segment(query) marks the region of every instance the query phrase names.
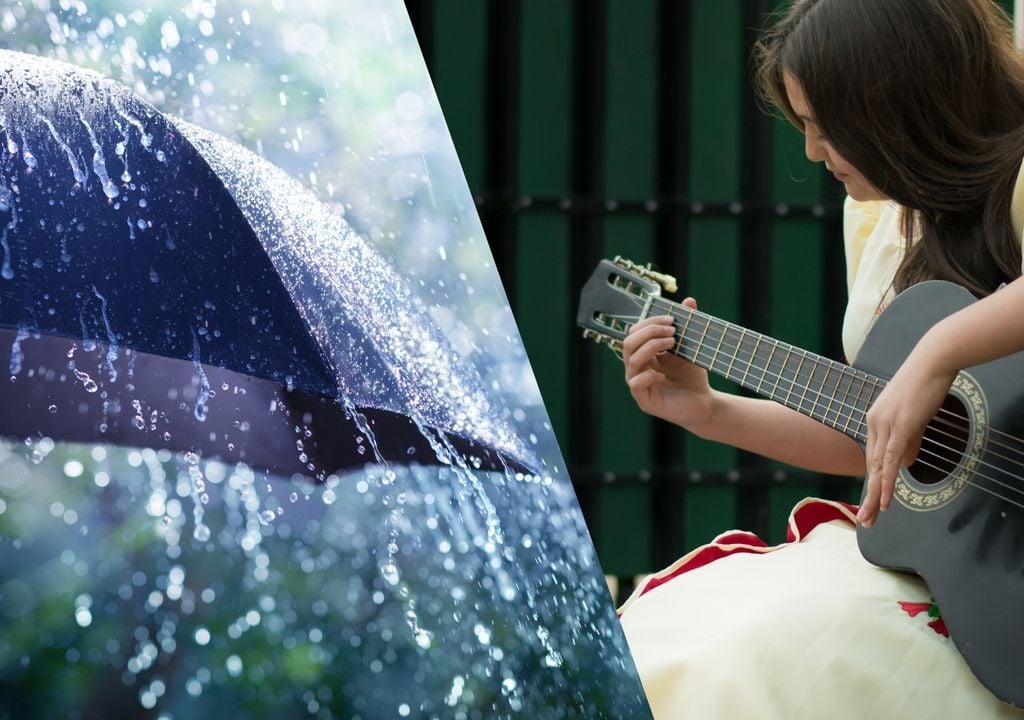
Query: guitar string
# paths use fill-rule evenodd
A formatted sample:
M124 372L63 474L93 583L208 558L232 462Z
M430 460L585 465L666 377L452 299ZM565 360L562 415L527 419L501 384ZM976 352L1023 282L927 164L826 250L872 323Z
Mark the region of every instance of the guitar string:
M853 371L855 376L862 381L867 381L871 383L876 390L880 388L884 387L884 383L880 383L877 378L856 369L851 366L833 361L825 357L818 356L824 362L829 364L830 368L835 368L840 373ZM1007 443L998 441L993 437L992 444L997 447L1011 451L1024 457L1024 443L1024 439L1017 437L993 427L988 427L990 434L1000 435L1013 441L1018 446L1011 445ZM952 411L941 407L937 415L946 415L962 422L969 423L969 418ZM706 318L710 321L716 321L725 326L729 324L700 312L687 308L692 315L696 315L700 317ZM725 338L725 333L728 327L723 327L723 343L720 344L720 348L723 347L739 350L739 346L726 345L724 342ZM788 346L791 350L795 350L801 353L805 359L810 359L811 354L792 346ZM1007 457L999 454L999 456L1024 468L1024 463ZM748 368L761 369L753 365L753 354L748 362ZM666 306L673 318L678 317L671 311L675 309L670 305ZM781 344L768 337L777 347L788 344L783 343ZM743 332L750 332L736 326L730 326L739 329ZM791 382L791 386L796 384L796 377ZM858 377L856 373L862 373L863 377ZM861 412L859 408L853 407L854 410ZM672 302L663 300L663 303L667 304ZM786 380L786 377L779 376L782 380ZM815 407L819 404L815 402ZM767 337L762 335L758 334L762 337ZM751 335L756 334L751 332ZM827 375L828 370L825 371ZM852 389L852 381L851 386Z
M936 462L949 463L950 468L943 468L918 456L917 462L948 477L961 463L923 446L920 452L937 459ZM970 480L965 480L965 483L1013 505L1024 508L1024 504L999 493L998 491ZM1011 492L1024 495L1024 489L1014 487L1001 480L979 471L973 471L974 477L991 482ZM981 459L970 456L977 464L986 466L1014 480L1020 481L1024 479ZM957 455L964 454L957 450L931 438L924 438L924 440ZM775 375L766 370L764 377L771 375L772 378L786 380L780 375ZM860 431L854 430L858 439L867 439ZM845 403L839 402L839 404L860 411L860 409ZM808 387L818 398L824 395ZM824 406L811 398L814 407ZM750 364L757 370L762 369ZM699 349L697 358L701 356ZM794 381L790 386L796 386ZM861 421L859 425L865 424Z
M919 456L917 461L947 476L952 474L960 464L959 462L947 457L940 453L926 447L922 446L920 452L937 459L935 462L950 463L950 468L943 468L925 460ZM974 476L1000 486L1011 492L1024 495L1024 489L1015 487L997 478L980 471L974 471ZM979 465L989 467L1011 479L1020 481L1024 479L986 461L970 456ZM967 483L987 492L1006 501L1022 507L1024 505L983 486L967 480ZM958 455L964 455L960 451L936 440L926 437L922 439L934 446ZM766 370L764 377L770 376L774 379L786 380L782 376L773 374ZM866 440L864 434L858 430L854 430L858 440ZM806 388L820 398L825 396L811 387ZM837 404L860 411L860 409L840 401ZM824 407L824 404L819 402L811 398L814 407ZM750 364L757 370L762 369ZM698 359L700 356L700 350L698 350ZM862 421L857 425L864 425ZM790 385L795 386L795 381ZM823 424L828 424L823 419ZM837 412L837 421L839 416Z
M674 318L681 317L676 315L674 311L681 308L696 316L705 318L709 321L718 322L723 326L723 340L726 331L731 327L745 333L762 337L774 343L776 347L787 346L792 350L798 351L806 358L813 354L786 343L781 343L763 334L750 331L696 310L691 309L660 297L656 297L653 304L660 304ZM1018 447L1005 443L999 443L1000 447L1013 451L1024 457L1024 439L990 426L989 432L1003 437L1016 443ZM870 381L876 389L884 386L884 382L880 383L878 378L843 363L839 363L823 356L819 356L822 360L840 371L849 370L862 373L864 377L859 379ZM964 422L969 422L969 418L945 408L940 408L937 414L943 414ZM740 350L738 344L735 349Z
M919 458L918 462L934 469L945 475L950 475L956 468L959 464L959 461L954 461L928 448L922 447L921 452L925 453L946 463L952 463L952 469L946 470ZM975 472L976 476L1001 486L1012 492L1024 494L1024 490L1013 487L998 479L980 472ZM717 354L725 345L725 333L723 328L723 333L722 340L714 353L705 349L702 342L698 340L697 358L699 358L702 350L711 355L711 359L708 363L709 366L713 366ZM986 466L992 468L996 471L1014 480L1020 481L1024 479L979 458L973 458L977 464ZM825 409L822 420L827 425L827 415L832 403L836 402L836 398L830 398L828 407L824 402L819 403L812 395L811 399L813 407L810 413L813 418L814 408L821 407ZM940 448L957 455L962 455L959 451L932 438L924 438L924 440ZM766 368L762 375L762 380L770 374L776 380L775 388L777 389L779 384L778 380L787 380L783 376L770 373L770 368ZM823 398L824 394L808 386L804 388L804 393L801 397L801 401L807 398L806 390L809 390L819 398ZM1013 503L1013 501L981 486L976 483L967 482L1009 502ZM864 373L865 377L859 379L871 381L874 385L876 390L881 385L871 376ZM797 386L796 378L794 375L794 379L790 381L790 390L787 396L787 401L792 394L792 390ZM748 368L747 373L752 368L759 370L763 370L754 365L753 360L755 355L751 354L751 361L747 363ZM845 403L840 400L838 404L854 410L858 412L863 412L858 408ZM682 332L683 328L680 328L680 331L673 336L680 339L684 338L691 340ZM866 439L863 433L855 429L857 439ZM850 366L838 366L840 364L825 360L841 370ZM698 314L702 315L710 320L714 320L709 316L694 312L694 314ZM866 424L862 421L858 421L858 427ZM800 351L806 359L808 354ZM729 376L728 371L723 374L728 378ZM840 416L838 412L836 414L837 422ZM727 346L730 349L735 346ZM965 420L967 418L959 418Z
M991 454L1008 462L1017 466L1024 467L1024 463L1018 460L1008 457L997 452L991 451ZM937 423L949 427L955 428L959 427L956 423L941 417L936 416L933 420ZM937 432L956 440L958 436L948 431L942 429L934 425L929 424L930 427ZM989 447L996 447L1005 448L1009 446L993 443ZM1017 450L1016 452L1023 454L1021 451Z

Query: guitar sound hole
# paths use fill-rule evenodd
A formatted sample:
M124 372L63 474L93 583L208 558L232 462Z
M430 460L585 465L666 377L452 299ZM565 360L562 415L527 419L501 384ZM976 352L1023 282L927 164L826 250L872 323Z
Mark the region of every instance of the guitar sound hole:
M926 428L917 460L910 466L909 471L915 480L923 484L934 484L945 480L959 464L966 450L970 434L970 423L967 410L959 399L951 395L946 398L942 407Z

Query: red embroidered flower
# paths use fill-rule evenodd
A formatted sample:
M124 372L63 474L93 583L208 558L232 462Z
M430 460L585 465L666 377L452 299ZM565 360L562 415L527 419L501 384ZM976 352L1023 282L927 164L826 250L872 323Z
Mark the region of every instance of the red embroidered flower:
M897 601L901 608L911 617L915 617L922 612L926 612L929 617L933 618L927 625L938 634L948 638L949 634L938 608L933 602L919 602Z

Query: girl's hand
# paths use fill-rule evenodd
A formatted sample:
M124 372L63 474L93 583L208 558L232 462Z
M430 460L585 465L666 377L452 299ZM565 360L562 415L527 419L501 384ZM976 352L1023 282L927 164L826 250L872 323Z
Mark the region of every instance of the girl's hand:
M623 343L623 359L625 367L625 378L634 399L644 412L670 421L692 430L709 422L713 396L706 371L672 353L677 341L672 318L668 315L646 318L632 327ZM682 305L696 310L696 301L688 297Z
M923 338L903 363L895 375L888 383L867 413L866 465L867 469L866 489L857 520L866 527L871 527L879 511L887 509L891 501L899 468L911 465L920 451L924 429L943 404L957 372L943 366L940 354L931 349ZM925 447L925 461L929 456Z

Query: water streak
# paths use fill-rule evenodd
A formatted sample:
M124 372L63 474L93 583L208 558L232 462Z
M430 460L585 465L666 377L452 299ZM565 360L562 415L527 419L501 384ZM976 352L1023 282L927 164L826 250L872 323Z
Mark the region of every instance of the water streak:
M200 355L199 337L195 330L196 329L192 329L193 341L193 347L191 358L193 362L200 381L200 393L194 409L194 415L197 420L201 422L205 422L208 412L207 404L210 398L210 383L202 367Z
M29 337L29 332L23 328L19 328L12 346L9 367L10 376L16 376L21 373L24 356L21 343Z
M101 146L91 126L85 118L83 113L79 110L78 114L81 122L87 129L94 152L92 163L92 168L100 182L105 195L110 199L116 199L120 193L117 186L110 180L105 164L105 160Z
M44 116L38 115L38 119L47 126L51 135L64 151L68 159L75 181L81 185L85 185L87 178L86 173L80 168L75 154L69 146L59 135L56 129L50 120Z
M101 301L101 314L106 329L108 341L108 347L106 358L109 376L111 383L116 382L118 375L115 365L118 355L119 347L108 316L106 298L93 286L93 292L97 298Z

